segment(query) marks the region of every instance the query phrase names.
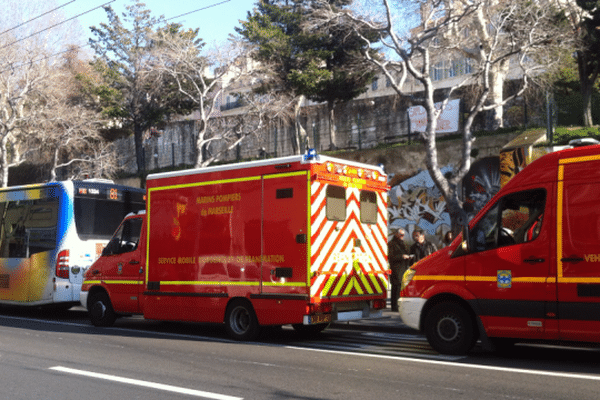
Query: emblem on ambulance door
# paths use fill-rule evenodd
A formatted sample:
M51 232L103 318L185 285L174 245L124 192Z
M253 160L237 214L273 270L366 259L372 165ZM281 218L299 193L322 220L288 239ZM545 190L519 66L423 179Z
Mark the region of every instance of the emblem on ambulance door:
M512 280L512 275L511 270L498 270L497 273L497 284L498 288L511 288Z
M120 276L123 272L123 264L121 263L120 262L117 266L117 272Z

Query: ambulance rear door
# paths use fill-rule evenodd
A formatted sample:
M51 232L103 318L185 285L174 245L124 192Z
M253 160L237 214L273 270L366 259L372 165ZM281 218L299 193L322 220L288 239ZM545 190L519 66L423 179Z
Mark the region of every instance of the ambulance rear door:
M269 175L263 176L263 214L262 237L262 294L269 294L296 295L304 299L308 299L307 279L308 263L307 258L309 234L308 227L308 184L309 176L307 170Z

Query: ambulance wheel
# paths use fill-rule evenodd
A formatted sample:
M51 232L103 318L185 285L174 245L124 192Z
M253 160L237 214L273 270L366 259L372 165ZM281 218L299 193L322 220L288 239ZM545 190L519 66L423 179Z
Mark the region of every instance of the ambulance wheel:
M235 340L244 341L249 341L255 339L259 332L259 326L257 318L252 306L247 301L234 301L228 306L225 318L226 329L230 337Z
M115 313L109 298L105 292L97 292L92 294L88 301L88 309L91 322L94 326L101 327L105 327L112 326L118 316Z
M466 354L474 346L476 339L473 321L469 313L465 308L458 304L453 302L447 302L434 305L425 317L424 326L425 335L433 349L442 354L459 355Z

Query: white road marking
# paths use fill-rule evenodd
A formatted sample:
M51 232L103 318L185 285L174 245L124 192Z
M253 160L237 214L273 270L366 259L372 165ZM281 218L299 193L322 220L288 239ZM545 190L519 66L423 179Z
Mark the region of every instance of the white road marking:
M111 375L57 366L55 367L51 367L50 370L71 374L83 376L105 380L139 386L170 392L218 400L243 400L243 398L224 395L203 391L179 387L175 386L140 380L120 377Z
M419 358L406 357L397 355L391 356L354 352L303 347L293 346L277 345L257 342L253 344L268 346L280 347L305 351L326 352L334 354L348 355L354 357L367 357L394 360L410 362L476 369L515 373L522 373L532 375L579 379L595 381L600 381L600 376L586 374L566 373L503 367L498 367L483 365L458 363L454 362L467 357L461 356L428 356L436 359L426 358L421 354L414 356ZM128 328L114 328L103 328L126 332L131 332L144 333L176 338L178 337L193 338L199 340L207 339L211 341L216 341L228 343L234 342L233 340L174 333L168 333L148 331L144 331ZM56 324L60 325L77 326L91 328L95 328L88 324L73 323L58 321L7 316L0 316L1 318L25 320Z
M465 368L504 372L554 377L580 379L596 381L600 381L600 376L584 374L552 372L548 371L531 370L518 368L500 367L486 365L468 364L464 364L451 361L434 360L428 359L416 358L397 356L391 356L350 352L311 348L307 348L292 346L283 346L287 348L298 350L320 352L353 356L353 357L360 356L370 358L386 359L393 360L434 365L449 366L457 368ZM465 357L456 356L457 360Z

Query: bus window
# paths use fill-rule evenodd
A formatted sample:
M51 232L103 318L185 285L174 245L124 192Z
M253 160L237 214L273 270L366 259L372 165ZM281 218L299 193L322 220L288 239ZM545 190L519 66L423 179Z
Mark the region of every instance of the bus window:
M125 215L131 212L142 210L146 207L140 194L140 199L131 200L125 199L116 200L105 198L76 196L74 200L74 212L76 228L78 235L82 240L95 239L110 239L114 233L115 227L119 225Z
M58 215L58 199L42 199L38 200L21 200L4 203L0 207L2 213L0 257L5 258L24 258L40 252L53 250L56 246L56 234Z
M375 192L369 191L360 191L360 219L362 223L373 224L377 224L377 196Z
M326 215L327 219L337 221L345 221L346 217L346 203L345 188L337 186L328 185L326 192Z

